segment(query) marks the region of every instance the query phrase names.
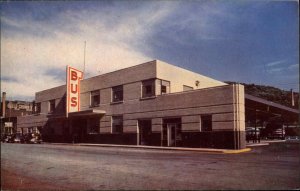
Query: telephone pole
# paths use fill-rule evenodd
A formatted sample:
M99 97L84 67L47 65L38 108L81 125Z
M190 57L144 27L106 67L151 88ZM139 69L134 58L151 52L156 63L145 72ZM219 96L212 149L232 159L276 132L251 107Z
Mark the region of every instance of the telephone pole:
M84 41L84 64L83 75L83 79L85 76L85 63L86 49L86 41Z

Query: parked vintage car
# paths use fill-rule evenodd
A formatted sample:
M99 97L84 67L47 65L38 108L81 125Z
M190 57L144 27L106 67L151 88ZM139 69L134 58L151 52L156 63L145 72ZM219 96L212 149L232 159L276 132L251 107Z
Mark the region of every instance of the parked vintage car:
M4 140L5 143L14 143L14 135L12 134L8 135L7 135Z
M260 129L257 128L256 130L254 127L247 127L246 130L246 140L247 142L251 141L256 142L260 142L261 136Z
M7 136L6 134L2 134L1 137L1 142L5 142L5 140Z
M300 137L298 136L287 136L286 135L285 140L294 141L299 141L300 139Z
M35 144L41 144L42 142L42 140L36 137L32 138L30 141L30 143Z
M15 134L14 139L14 143L24 143L25 142L24 137L22 134Z
M8 134L10 135L5 134L1 136L1 142L6 143L19 143L36 144L41 144L42 142L41 136L40 134L36 134L28 133L23 135L19 133L15 134Z
M30 134L26 134L25 137L25 143L32 144L41 144L42 142L42 140L40 134L36 134L32 133L34 134L28 133Z

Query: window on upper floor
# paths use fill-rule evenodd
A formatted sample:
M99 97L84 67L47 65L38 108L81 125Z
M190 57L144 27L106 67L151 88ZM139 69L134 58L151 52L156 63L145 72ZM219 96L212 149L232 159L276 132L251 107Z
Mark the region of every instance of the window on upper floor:
M212 115L202 115L201 118L200 131L212 131Z
M171 93L170 92L170 82L169 81L161 80L160 79L161 85L161 94Z
M35 112L37 113L41 113L41 103L35 103Z
M112 133L123 133L123 116L112 116Z
M187 86L188 85L183 85L183 91L188 91L193 90L193 87Z
M153 79L149 80L146 80L142 82L142 98L155 96L155 80Z
M112 102L119 102L123 101L123 86L121 85L122 86L117 86L112 88Z
M55 109L55 99L51 100L49 102L49 113L53 113Z
M100 91L98 90L94 91L92 91L91 94L91 107L95 107L99 106L100 102Z

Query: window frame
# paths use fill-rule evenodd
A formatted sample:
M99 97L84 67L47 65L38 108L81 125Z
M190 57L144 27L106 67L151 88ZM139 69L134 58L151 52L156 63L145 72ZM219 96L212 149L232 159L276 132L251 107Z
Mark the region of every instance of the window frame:
M171 83L170 81L157 78L153 78L151 79L143 80L141 86L141 100L154 98L160 95L167 94L171 93ZM152 92L151 94L145 93L145 87L152 85Z
M115 86L111 88L111 94L112 92L111 101L112 103L116 103L123 102L124 100L124 90L123 85L118 85L120 86ZM119 93L122 92L121 95L121 99L115 99L115 95L119 95L116 93Z
M147 80L143 80L142 83L141 94L141 98L148 98L155 97L156 93L155 89L156 90L155 80L157 79L149 79ZM147 92L147 87L151 87L151 92Z
M161 94L166 94L167 92L167 86L163 85L161 85Z
M169 94L171 91L170 86L171 88L171 82L166 80L159 79L160 81L160 95L167 94ZM165 92L163 92L163 87L165 87ZM166 84L163 83L168 83L168 87Z
M204 115L200 115L200 132L211 132L213 131L212 118L212 114L202 114ZM209 128L205 127L204 126L204 121L208 119L209 117L210 126Z
M37 114L41 113L41 102L37 102L36 104L35 102L35 113L37 113Z
M90 107L98 107L100 104L101 103L100 99L101 101L100 90L93 90L95 91L91 91L90 94ZM98 102L96 105L94 102L94 97L97 97L95 96L100 97L98 98Z
M51 99L53 100L49 100L48 104L49 102L49 106L48 113L54 113L55 111L56 106L55 103L55 99Z
M111 116L111 133L116 134L122 134L124 131L123 115L114 115L116 116ZM115 125L120 125L120 127L118 127L122 130L121 131L117 131L117 128L115 128ZM115 124L118 122L120 122L120 124ZM118 121L119 120L121 121Z

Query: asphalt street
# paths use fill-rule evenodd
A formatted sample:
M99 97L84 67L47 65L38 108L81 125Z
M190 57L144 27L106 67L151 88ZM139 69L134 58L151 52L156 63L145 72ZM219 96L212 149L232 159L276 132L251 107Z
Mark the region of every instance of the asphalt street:
M26 189L34 188L43 189L87 190L103 190L112 189L116 190L125 189L129 190L136 189L160 189L171 190L196 189L198 190L209 189L295 189L300 188L299 158L300 154L299 145L299 143L274 143L267 146L256 147L250 152L238 154L218 154L184 151L174 151L124 148L93 147L66 145L57 145L43 144L39 145L19 144L1 144L1 181L2 189L14 189L13 185L17 182L22 190L22 181L27 182ZM9 174L12 176L5 176Z

